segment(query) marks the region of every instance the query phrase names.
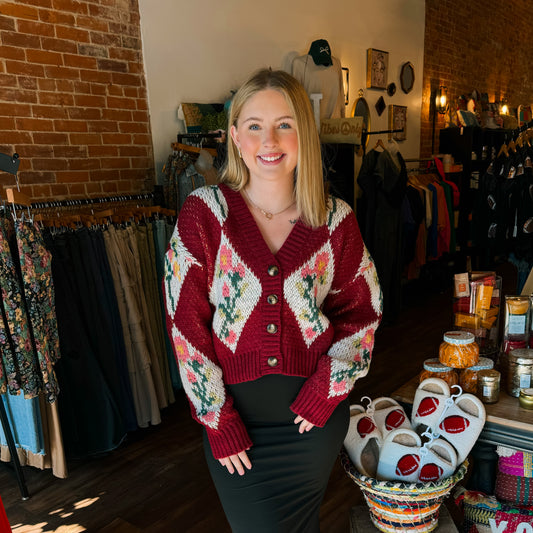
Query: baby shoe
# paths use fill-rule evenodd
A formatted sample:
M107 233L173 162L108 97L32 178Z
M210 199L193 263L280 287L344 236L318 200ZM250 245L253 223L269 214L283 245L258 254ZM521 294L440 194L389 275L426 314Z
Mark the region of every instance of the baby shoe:
M455 471L457 464L457 455L455 450L452 445L443 439L437 438L423 445L420 450L421 462L421 466L418 475L418 482L434 482L451 476Z
M411 428L410 422L404 410L400 404L391 398L387 397L381 397L374 400L369 408L369 414L371 413L376 425L380 431L384 440L391 431L400 428Z
M450 398L450 387L445 381L439 378L427 378L419 384L415 394L412 411L412 416L411 423L412 429L421 434L428 428L436 429L443 413L447 409L448 405L446 401Z
M417 482L421 461L420 451L421 443L421 439L419 435L411 429L405 428L401 428L391 431L382 444L377 471L377 479L382 480L409 482Z
M485 408L482 402L475 396L471 394L463 394L455 400L454 404L450 406L439 423L436 432L443 438L453 445L457 453L457 461L459 465L465 460L476 441L483 428L485 422L486 416Z
M360 473L369 477L375 478L382 440L382 436L373 419L361 405L352 405L350 408L350 419L348 431L344 441L344 446L351 460L356 468Z

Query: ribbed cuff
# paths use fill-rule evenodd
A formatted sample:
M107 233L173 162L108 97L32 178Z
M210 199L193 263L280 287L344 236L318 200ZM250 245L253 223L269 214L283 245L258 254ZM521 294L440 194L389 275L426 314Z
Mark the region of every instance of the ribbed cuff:
M206 428L207 434L213 455L215 459L219 459L237 454L242 451L250 448L253 444L243 423L241 420L235 420L229 425L224 426L222 430L214 430Z
M290 407L292 411L301 416L306 420L319 427L323 427L339 403L344 397L331 399L327 399L317 394L309 388L304 387L300 392L296 399Z

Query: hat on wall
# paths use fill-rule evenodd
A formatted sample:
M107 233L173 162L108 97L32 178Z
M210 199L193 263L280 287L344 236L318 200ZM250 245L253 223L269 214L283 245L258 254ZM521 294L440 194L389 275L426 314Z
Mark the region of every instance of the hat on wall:
M329 44L327 40L322 39L313 41L309 50L308 54L311 55L316 65L331 66L332 64L331 52Z

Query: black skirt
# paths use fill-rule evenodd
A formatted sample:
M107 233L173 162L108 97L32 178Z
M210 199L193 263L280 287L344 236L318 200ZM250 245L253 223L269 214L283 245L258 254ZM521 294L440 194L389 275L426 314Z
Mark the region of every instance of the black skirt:
M209 469L227 518L234 533L319 533L319 510L333 466L344 440L349 424L349 404L347 400L340 403L323 428L315 427L302 435L298 431L299 425L294 424L295 414L289 409L306 378L277 375L269 375L254 381L228 386L228 393L232 395L235 407L242 417L253 442L253 447L247 452L253 468L241 476L236 472L232 475L213 456L204 431L204 448Z

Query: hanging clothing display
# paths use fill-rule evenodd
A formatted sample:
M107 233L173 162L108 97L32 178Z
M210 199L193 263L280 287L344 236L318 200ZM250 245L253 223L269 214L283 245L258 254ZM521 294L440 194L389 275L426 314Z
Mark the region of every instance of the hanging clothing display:
M364 157L357 181L363 192L361 200L357 210L359 222L364 241L375 263L383 294L383 319L384 323L394 320L400 310L401 304L401 287L403 238L402 231L402 206L407 184L407 174L404 160L399 151L393 155L387 150L380 152L374 149L368 152Z

